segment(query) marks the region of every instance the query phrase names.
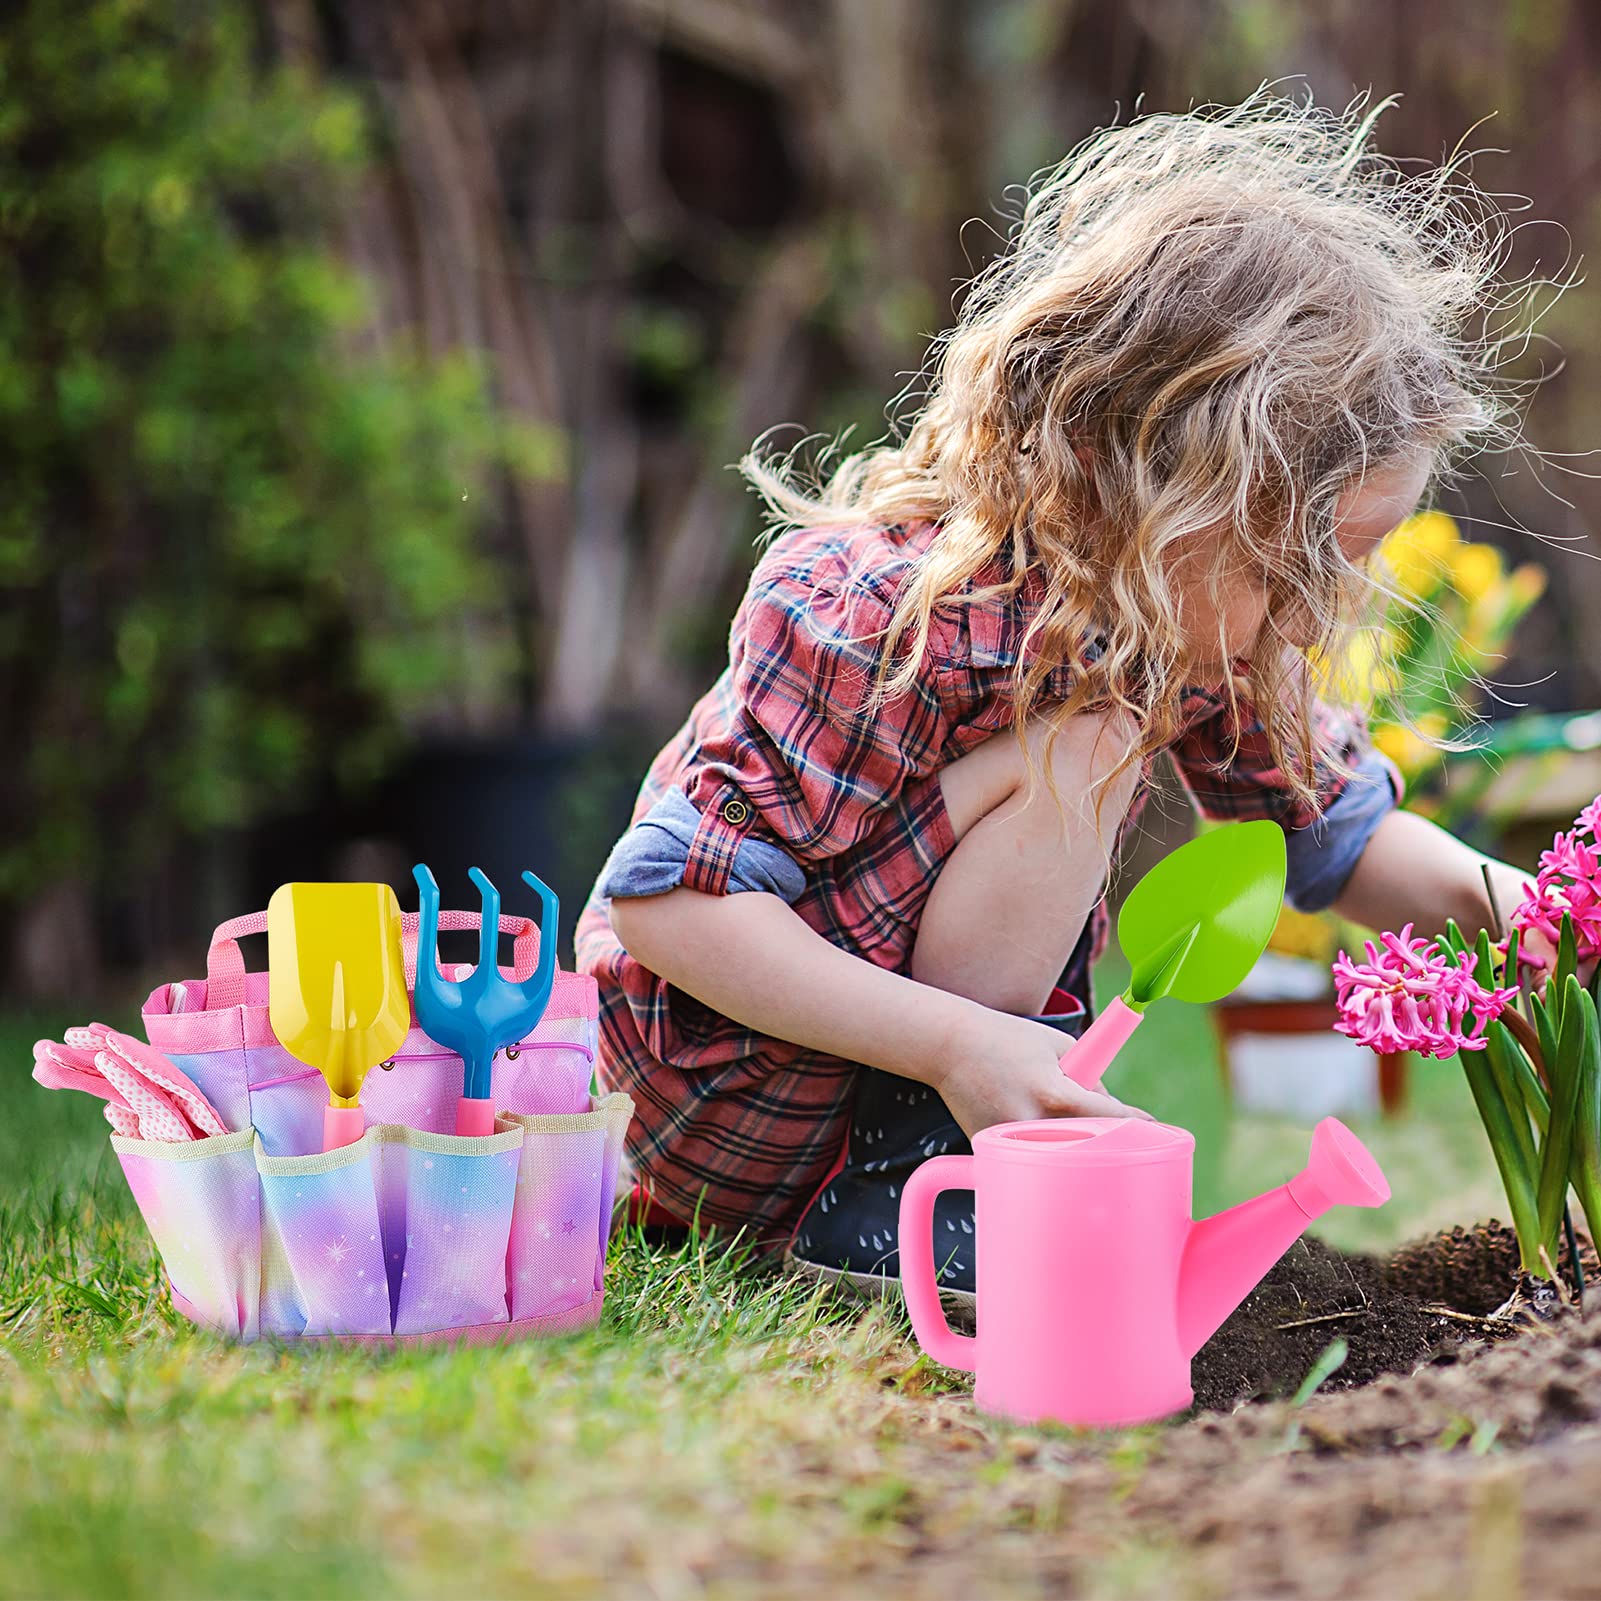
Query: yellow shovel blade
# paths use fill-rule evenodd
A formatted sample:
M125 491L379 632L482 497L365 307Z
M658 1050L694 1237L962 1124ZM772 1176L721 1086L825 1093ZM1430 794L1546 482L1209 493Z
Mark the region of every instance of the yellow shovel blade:
M293 1056L324 1074L333 1105L355 1105L366 1072L396 1051L408 1032L411 1016L401 944L401 910L389 885L368 883L292 883L281 886L270 899L268 913L270 1022L277 1039Z

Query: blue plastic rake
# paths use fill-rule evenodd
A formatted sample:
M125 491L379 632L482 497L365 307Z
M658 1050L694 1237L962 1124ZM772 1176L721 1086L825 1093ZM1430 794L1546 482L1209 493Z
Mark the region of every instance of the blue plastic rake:
M481 896L480 952L476 968L465 980L447 981L438 969L437 947L440 899L439 887L428 867L419 863L412 873L419 889L420 923L414 999L418 1022L431 1038L461 1055L464 1065L464 1084L455 1127L458 1135L479 1136L494 1134L492 1087L493 1058L500 1049L523 1038L542 1018L552 991L555 971L559 902L557 896L530 871L522 873L523 881L539 895L542 907L538 961L534 974L522 982L503 978L497 962L501 896L493 883L475 866L468 874Z

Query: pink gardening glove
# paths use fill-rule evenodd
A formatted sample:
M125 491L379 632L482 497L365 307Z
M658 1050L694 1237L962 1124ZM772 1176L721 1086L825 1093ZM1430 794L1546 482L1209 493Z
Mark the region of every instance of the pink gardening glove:
M93 1024L84 1029L67 1031L68 1044L95 1049L94 1065L139 1117L145 1138L195 1138L222 1135L229 1131L198 1087L165 1055L137 1038ZM151 1132L152 1126L165 1126L165 1116L169 1113L188 1126L188 1132L172 1136Z
M165 1056L139 1040L97 1024L67 1030L64 1045L42 1040L34 1046L34 1079L49 1088L77 1089L106 1100L105 1117L117 1133L134 1138L178 1142L227 1133L225 1126L193 1082Z
M50 1040L39 1040L33 1047L34 1061L33 1078L46 1088L77 1090L104 1100L106 1120L117 1134L139 1138L139 1120L126 1101L110 1084L94 1065L94 1051L74 1050Z
M78 1090L106 1101L104 1113L115 1134L139 1138L139 1118L94 1066L92 1053L72 1050L53 1041L42 1040L35 1043L33 1078L46 1088Z

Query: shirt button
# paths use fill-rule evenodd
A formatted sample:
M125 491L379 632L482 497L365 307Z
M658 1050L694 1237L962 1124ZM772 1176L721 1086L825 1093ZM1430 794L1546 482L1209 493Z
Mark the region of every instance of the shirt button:
M749 816L749 808L742 800L732 799L723 804L721 815L724 821L731 825L737 826L746 822Z

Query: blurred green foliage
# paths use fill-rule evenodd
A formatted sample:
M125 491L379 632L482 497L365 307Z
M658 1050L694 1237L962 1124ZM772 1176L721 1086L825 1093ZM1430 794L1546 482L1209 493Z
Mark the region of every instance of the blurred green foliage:
M215 0L90 0L65 8L39 0L13 14L0 38L0 658L11 758L0 781L0 900L64 875L92 885L204 828L241 825L296 798L324 771L347 783L372 779L396 751L402 719L426 711L461 670L456 629L490 582L473 540L494 471L554 470L560 453L494 412L480 367L463 355L435 361L373 337L367 290L330 250L367 170L368 126L361 102L283 69L267 70L249 9Z

